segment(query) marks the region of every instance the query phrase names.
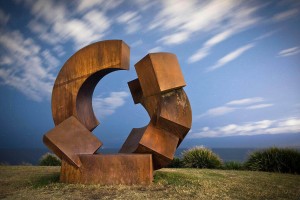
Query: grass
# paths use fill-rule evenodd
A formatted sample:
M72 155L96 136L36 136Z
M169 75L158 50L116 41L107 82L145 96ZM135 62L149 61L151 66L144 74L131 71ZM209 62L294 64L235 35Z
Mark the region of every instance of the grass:
M201 169L172 169L168 168L155 171L154 182L151 186L125 186L121 185L117 186L85 185L67 184L59 183L59 173L60 167L28 166L0 166L0 198L13 199L242 199L300 199L300 175L284 174L264 172L248 171L223 170Z

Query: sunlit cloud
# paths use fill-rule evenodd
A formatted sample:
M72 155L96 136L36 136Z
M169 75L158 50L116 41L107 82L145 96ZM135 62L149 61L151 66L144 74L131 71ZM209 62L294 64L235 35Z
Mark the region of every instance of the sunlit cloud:
M285 49L279 52L278 55L281 57L285 57L295 55L299 53L300 53L300 49L297 45L296 47L292 47L292 48Z
M300 118L294 117L289 118L274 120L264 120L252 122L243 123L239 124L230 124L223 126L212 128L208 127L204 127L197 131L194 131L187 137L192 138L196 138L215 137L238 136L250 135L271 134L279 134L300 133Z
M111 92L108 97L103 97L100 95L94 98L92 103L93 105L94 111L102 117L109 116L107 115L112 115L117 109L125 104L125 100L129 95L127 92L123 91L119 92Z
M216 64L208 68L207 71L212 71L224 66L225 65L230 62L236 59L242 55L244 53L250 49L254 47L254 44L248 44L246 45L241 47L226 55L220 59L218 61Z
M273 104L262 103L260 102L265 102L264 98L260 97L252 97L254 98L249 98L239 99L228 102L223 105L218 107L212 108L203 113L199 115L195 116L195 120L205 117L216 117L226 115L235 111L240 110L246 109L247 110L261 109L273 106Z

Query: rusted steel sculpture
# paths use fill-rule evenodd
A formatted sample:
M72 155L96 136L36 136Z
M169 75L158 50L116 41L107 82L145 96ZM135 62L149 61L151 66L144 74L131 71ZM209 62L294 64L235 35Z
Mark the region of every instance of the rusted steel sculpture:
M135 65L138 78L128 83L134 102L143 104L150 117L150 122L146 127L133 129L118 154L106 155L95 153L103 144L91 132L99 123L94 114L92 107L92 94L98 82L107 74L116 70L129 70L129 47L120 40L111 40L98 42L85 47L69 58L60 71L54 85L52 95L52 109L53 119L56 127L45 134L43 138L44 143L58 156L62 159L62 163L60 180L67 183L100 184L151 184L153 169L158 169L167 166L173 158L175 151L190 129L192 120L190 103L183 89L185 83L176 56L169 53L157 53L149 54Z

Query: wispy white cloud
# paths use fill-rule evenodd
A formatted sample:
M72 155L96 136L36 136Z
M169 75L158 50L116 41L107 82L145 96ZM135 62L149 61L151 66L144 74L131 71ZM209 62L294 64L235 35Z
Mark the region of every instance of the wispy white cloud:
M275 15L274 15L272 19L276 22L283 21L295 16L299 13L299 10L295 8L292 9L278 13Z
M300 49L297 45L296 47L292 47L292 48L285 49L279 52L278 55L281 57L285 57L295 55L299 53L300 53Z
M148 53L153 53L160 52L164 49L160 46L157 46L153 48L148 51Z
M127 92L123 91L119 92L111 92L108 97L96 96L98 97L93 98L93 107L96 113L97 113L102 117L109 116L107 115L112 115L116 110L117 109L125 104L125 97L126 99L129 95Z
M251 98L247 98L235 100L231 101L225 104L228 105L232 105L230 106L236 105L240 106L241 105L247 105L257 103L262 102L265 100L261 97L255 97Z
M269 37L271 36L279 30L274 30L269 32L268 32L261 35L254 39L254 41L258 41Z
M223 105L218 107L212 108L201 114L195 117L196 120L205 117L215 117L225 115L233 112L237 110L245 109L249 110L260 109L270 107L274 104L260 103L266 101L261 97L254 97L252 98L247 98L235 100L228 102ZM259 103L261 104L256 104Z
M192 138L217 137L235 136L248 135L271 134L297 133L300 133L300 118L294 117L289 118L274 120L264 120L239 124L229 124L224 126L212 128L208 127L204 127L198 131L193 132L187 137Z
M132 42L130 46L132 47L136 47L142 45L143 43L144 42L140 39L136 41L133 42L133 44Z
M206 117L214 117L224 115L232 112L236 110L237 109L233 107L221 106L219 107L213 108L208 110L204 113L198 116L197 117L197 118Z
M251 109L249 110L258 109L265 108L273 106L273 104L256 104L258 105L254 105L246 107L246 109Z
M47 42L52 45L57 45L72 41L76 50L90 43L103 38L108 32L111 25L111 19L106 16L106 11L119 5L121 3L115 3L112 1L78 1L77 6L77 10L71 12L67 6L61 2L55 2L52 0L46 1L38 1L34 2L28 1L27 5L34 17L28 25L32 32L38 34L39 38L45 42Z
M201 32L208 33L215 33L212 37L203 44L201 48L188 58L188 63L193 63L201 60L210 54L213 47L234 35L260 22L260 18L255 15L256 11L263 7L252 4L238 1L219 1L215 0L211 1L170 1L166 0L161 5L161 9L150 24L149 27L150 30L160 30L166 34L157 41L160 45L176 45L184 43L194 37Z
M246 45L241 47L226 55L220 59L218 61L216 64L208 68L207 71L212 71L217 69L238 58L240 56L245 52L250 49L254 47L254 44L248 44Z
M131 34L136 32L141 26L139 21L141 17L138 13L139 12L133 11L128 11L122 14L117 18L117 22L123 24L124 24L125 28L127 34Z
M81 12L82 12L86 11L90 9L94 9L96 8L103 11L107 11L115 8L119 6L123 1L124 0L78 0L77 2L76 0L77 6L77 10Z
M30 38L26 38L18 31L14 31L12 32L2 32L0 39L0 46L7 50L1 55L0 62L2 65L0 69L0 78L1 84L12 86L21 92L28 97L36 101L40 101L45 98L49 98L52 90L53 83L55 78L51 71L58 65L58 61L54 57L49 51L43 51L40 54L41 48L35 41Z

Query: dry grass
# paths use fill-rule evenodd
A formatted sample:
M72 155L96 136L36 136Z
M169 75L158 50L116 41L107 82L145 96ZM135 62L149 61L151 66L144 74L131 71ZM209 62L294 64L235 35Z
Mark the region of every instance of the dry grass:
M300 200L300 175L259 172L198 169L161 169L155 173L155 179L153 184L147 187L143 186L123 186L79 185L58 183L59 173L59 167L16 166L0 166L0 198L13 199L295 199Z

